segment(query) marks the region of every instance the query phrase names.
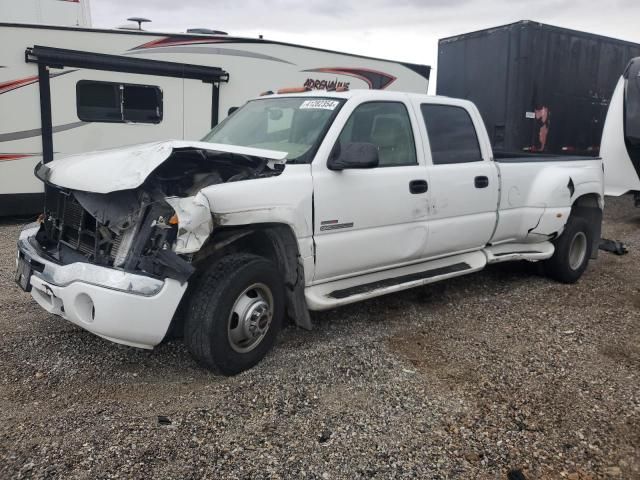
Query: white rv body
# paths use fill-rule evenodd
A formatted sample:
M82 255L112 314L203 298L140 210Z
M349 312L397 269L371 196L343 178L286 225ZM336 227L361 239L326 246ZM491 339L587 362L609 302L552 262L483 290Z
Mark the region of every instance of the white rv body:
M35 45L89 52L223 68L229 75L229 82L219 84L218 106L212 96L212 85L196 80L72 68L50 69L54 158L70 154L159 140L199 140L212 128L212 124L225 118L230 110L262 92L281 88L310 86L317 90L335 82L354 88L374 88L421 93L427 92L430 67L376 59L254 38L238 38L225 35L151 33L144 31L107 30L11 24L0 24L0 42L7 47L0 51L0 149L0 214L12 214L38 211L43 189L42 183L33 176L33 169L42 159L41 124L37 65L25 62L25 50ZM82 121L78 115L76 90L80 81L95 81L157 87L162 95L162 120L158 123L108 123Z
M11 23L17 23L66 26L91 27L91 22L90 5L89 0L0 0L0 18L2 22Z
M610 196L621 196L630 191L640 191L640 179L629 157L624 137L624 100L626 79L621 78L614 92L609 109L603 132L601 150L603 159L605 163L605 193Z
M640 206L640 58L635 58L629 63L614 92L608 111L603 131L601 147L601 155L603 159L605 172L605 195L618 196L628 193L634 193L636 206Z

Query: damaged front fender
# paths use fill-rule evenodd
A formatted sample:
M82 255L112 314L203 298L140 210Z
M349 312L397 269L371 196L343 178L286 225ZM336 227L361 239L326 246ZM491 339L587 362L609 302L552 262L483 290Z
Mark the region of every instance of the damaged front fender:
M176 254L185 254L194 253L200 250L209 237L213 229L213 220L209 203L205 195L199 192L194 196L182 198L176 197L165 198L167 202L174 210L178 219L178 231L175 243L173 249Z

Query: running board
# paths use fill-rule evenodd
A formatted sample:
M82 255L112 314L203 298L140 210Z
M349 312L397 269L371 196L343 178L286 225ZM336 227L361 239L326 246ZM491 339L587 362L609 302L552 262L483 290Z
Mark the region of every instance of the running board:
M487 263L492 264L510 261L516 261L523 260L535 262L548 259L553 255L555 248L551 242L543 242L532 244L505 244L487 247L483 250L487 258Z
M309 310L324 310L403 290L428 284L478 271L484 268L487 262L485 254L479 251L469 253L384 271L367 274L312 286L305 289L305 296Z

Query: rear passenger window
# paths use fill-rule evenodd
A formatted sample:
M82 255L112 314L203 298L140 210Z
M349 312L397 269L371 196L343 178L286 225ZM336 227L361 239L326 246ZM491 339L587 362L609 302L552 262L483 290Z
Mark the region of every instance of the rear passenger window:
M108 82L84 81L77 82L76 92L77 100L77 113L80 120L92 122L108 122L123 123L127 122L142 123L152 123L156 124L162 121L163 113L162 104L163 100L161 89L155 86L138 85Z
M383 167L396 166L417 165L416 151L411 124L406 107L403 103L395 102L368 102L357 107L351 115L339 137L338 141L343 145L353 142L371 143L377 146L379 157L379 166Z
M427 104L421 104L421 110L426 126L430 144L433 162L436 165L474 162L483 161L475 128L467 111L463 108L454 106Z

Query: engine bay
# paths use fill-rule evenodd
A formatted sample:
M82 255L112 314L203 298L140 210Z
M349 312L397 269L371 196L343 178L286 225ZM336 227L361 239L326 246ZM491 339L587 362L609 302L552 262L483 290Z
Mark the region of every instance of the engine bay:
M51 259L62 264L85 262L160 277L171 277L184 283L195 270L191 264L192 253L204 243L213 229L211 210L206 202L198 201L198 193L204 188L218 184L262 178L279 175L285 167L281 164L274 164L263 158L223 152L214 152L193 148L177 149L147 177L138 188L103 193L96 193L62 188L48 183L45 189L45 209L40 230L36 237L40 249Z

